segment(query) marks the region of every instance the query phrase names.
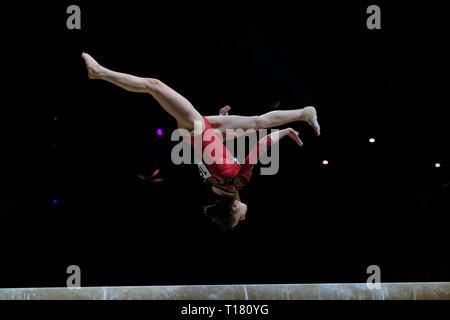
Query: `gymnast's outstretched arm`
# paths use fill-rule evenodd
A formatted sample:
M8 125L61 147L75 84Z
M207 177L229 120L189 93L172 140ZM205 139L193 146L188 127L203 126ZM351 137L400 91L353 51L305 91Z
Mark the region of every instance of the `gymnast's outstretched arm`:
M286 136L290 137L300 146L304 146L298 135L298 132L291 128L287 128L279 131L274 132L260 139L253 149L250 152L246 158L239 171L239 176L243 177L247 179L247 181L250 180L251 175L253 167L257 164L262 154L267 151L268 148L279 142L280 139Z

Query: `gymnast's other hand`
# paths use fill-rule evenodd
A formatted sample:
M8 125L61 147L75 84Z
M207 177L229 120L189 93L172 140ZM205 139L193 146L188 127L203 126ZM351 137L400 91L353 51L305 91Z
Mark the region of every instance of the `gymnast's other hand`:
M299 137L299 132L298 132L291 128L288 128L283 130L286 130L288 136L291 138L301 147L303 146L303 143Z
M228 116L228 112L230 111L231 107L227 105L227 106L222 107L219 111L219 115L224 116Z

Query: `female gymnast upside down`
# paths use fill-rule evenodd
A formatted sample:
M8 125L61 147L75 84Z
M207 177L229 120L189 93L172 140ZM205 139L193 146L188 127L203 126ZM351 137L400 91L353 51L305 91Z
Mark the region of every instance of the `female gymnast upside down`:
M256 155L257 159L262 151L276 143L283 137L287 136L296 141L299 146L303 145L296 131L291 128L286 128L270 134L261 139L247 157L245 162L241 165L234 161L233 157L222 141L226 137L227 129L256 130L275 127L297 121L305 121L314 128L316 135L320 136L320 129L315 108L310 106L301 109L272 111L259 116L246 116L228 115L229 106L222 108L218 116L202 116L187 99L159 80L154 78L143 78L110 70L102 66L88 54L83 53L82 57L86 64L89 78L106 80L124 89L132 92L149 93L177 122L179 128L185 129L191 132L190 141L192 145L194 138L194 123L201 124L201 136L208 134L215 137L201 140L202 150L210 144L218 150L222 150L223 161L206 165L209 172L207 176L203 176L211 186L213 192L221 197L214 205L204 207L204 213L210 218L223 230L232 230L240 221L245 219L247 207L240 199L238 190L249 181L252 169L255 164L249 163L248 159Z

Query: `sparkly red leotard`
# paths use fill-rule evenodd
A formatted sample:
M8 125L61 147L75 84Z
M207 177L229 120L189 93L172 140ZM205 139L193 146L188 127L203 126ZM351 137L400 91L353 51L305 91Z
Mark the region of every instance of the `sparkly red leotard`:
M243 187L250 179L252 170L259 158L259 152L264 146L264 144L267 140L267 147L271 147L271 140L268 135L259 140L255 146L247 156L243 164L239 164L234 160L233 156L214 131L208 119L203 116L205 127L201 135L201 155L196 155L202 159L202 163L198 164L201 176L210 184L224 191L233 193L238 189ZM190 145L194 146L194 137L191 137ZM210 152L204 152L205 149L210 150Z

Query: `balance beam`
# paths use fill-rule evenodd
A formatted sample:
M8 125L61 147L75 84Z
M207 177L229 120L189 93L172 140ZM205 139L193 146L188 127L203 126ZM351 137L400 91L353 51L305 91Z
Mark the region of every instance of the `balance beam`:
M0 289L0 300L218 300L347 300L450 300L450 282L428 282L426 283L381 283L381 289L369 289L366 283L314 284L261 284L239 285L198 285L176 286L146 286L124 287L93 287L71 288L18 288Z

